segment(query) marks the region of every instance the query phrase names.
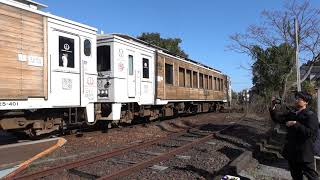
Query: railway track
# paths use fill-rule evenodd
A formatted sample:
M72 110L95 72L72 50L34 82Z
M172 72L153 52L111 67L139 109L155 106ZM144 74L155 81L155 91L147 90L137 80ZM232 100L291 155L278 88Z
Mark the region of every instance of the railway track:
M234 126L235 125L228 125L214 132L215 133L200 130L196 128L189 129L174 133L172 133L165 137L121 148L113 150L114 151L99 154L72 162L60 165L44 170L29 174L22 175L18 174L10 179L34 179L46 177L62 172L67 172L73 175L91 179L111 179L128 176L133 173L146 168L162 161L168 160L174 156L187 151L191 148L202 143L204 143L215 137L216 134ZM122 164L125 162L125 166L117 171L111 171L111 173L105 174L98 173L98 175L94 172L84 172L76 169L82 169L88 166L94 166L100 162L112 160L112 162ZM125 160L119 160L118 156L125 156L129 157L131 153L136 153L143 154L143 158L131 161ZM148 152L147 149L162 149L162 152Z
M159 125L161 122L174 119L176 117L169 117L165 119L160 119L152 121L144 122L145 121L138 122L131 124L126 123L120 124L118 126L106 128L108 126L106 125L100 124L102 125L97 125L90 127L89 126L76 128L71 130L65 131L57 131L46 135L33 138L27 137L27 135L21 133L15 134L5 134L5 132L0 130L0 135L4 136L2 137L2 143L1 145L12 144L20 142L30 142L35 140L44 139L48 139L52 138L59 137L67 138L72 136L81 137L84 135L88 136L93 135L99 133L105 133L115 131L124 131L125 129L138 127L140 126L149 127L147 126ZM177 117L180 117L178 118L185 117L191 117L196 115L194 114L183 114ZM205 114L207 113L202 113Z

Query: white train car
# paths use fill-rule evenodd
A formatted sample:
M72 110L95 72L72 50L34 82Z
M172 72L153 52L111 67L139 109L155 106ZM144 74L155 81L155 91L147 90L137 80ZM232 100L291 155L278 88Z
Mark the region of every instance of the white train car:
M0 0L0 128L5 130L18 129L26 130L30 135L38 135L51 132L59 129L64 124L76 124L81 119L90 122L94 122L94 104L97 100L96 38L96 29L92 27L72 21L44 12L39 10L47 6L28 0L21 0L17 1L9 0Z
M133 114L128 114L128 118L121 117L121 112L124 106L129 108L134 108L135 104L141 107L148 105L154 105L155 103L154 95L155 91L155 75L154 71L155 61L155 49L149 46L147 46L136 41L129 40L115 34L108 35L98 35L97 42L97 62L99 75L98 76L98 96L97 111L102 113L97 115L97 119L104 120L109 120L116 121L122 119L132 119ZM103 117L102 119L101 114L108 114ZM131 107L127 107L127 106L133 105Z
M113 123L126 122L141 118L149 120L156 119L160 117L171 116L181 113L187 113L206 112L215 110L228 101L229 79L219 71L189 59L179 57L171 54L166 50L152 45L130 36L121 34L112 34L108 35L98 35L97 42L98 89L98 102L95 107L96 116L96 120L105 120Z

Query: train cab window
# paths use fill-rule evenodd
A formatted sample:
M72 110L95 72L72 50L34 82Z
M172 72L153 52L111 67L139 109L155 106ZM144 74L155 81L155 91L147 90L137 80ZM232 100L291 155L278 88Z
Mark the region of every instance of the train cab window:
M194 88L198 88L198 73L197 72L193 72L193 83L192 87Z
M169 84L173 85L173 65L169 64L165 64L165 80L166 84Z
M111 67L111 60L110 47L109 45L105 45L103 46L99 46L97 49L97 71L110 71Z
M75 67L74 60L74 39L61 36L59 36L59 65L60 67L73 68Z
M220 78L217 78L217 83L218 89L216 90L220 91L220 87L221 89L220 84Z
M208 75L204 75L204 89L208 89Z
M143 78L149 78L149 59L143 58Z
M199 73L199 87L200 89L204 88L203 79L203 74L201 73Z
M208 89L210 90L214 89L212 87L212 76L209 76L209 85Z
M134 73L133 64L133 57L134 56L130 55L128 57L128 65L129 75L133 75L134 74L133 71Z
M185 69L183 68L179 68L179 86L184 87L185 85Z
M91 56L91 44L90 40L86 39L84 42L84 54L87 56Z
M186 70L186 87L191 87L192 80L191 71L192 70Z

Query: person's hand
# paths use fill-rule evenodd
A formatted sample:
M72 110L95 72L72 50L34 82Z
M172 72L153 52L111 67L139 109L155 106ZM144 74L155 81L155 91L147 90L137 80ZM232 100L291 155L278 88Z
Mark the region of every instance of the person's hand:
M276 97L272 97L271 99L271 103L273 106L277 103L275 103L276 101Z
M298 122L294 121L287 121L286 124L287 127L290 127L296 124Z
M272 110L274 110L276 106L276 97L272 97L271 100L271 106Z

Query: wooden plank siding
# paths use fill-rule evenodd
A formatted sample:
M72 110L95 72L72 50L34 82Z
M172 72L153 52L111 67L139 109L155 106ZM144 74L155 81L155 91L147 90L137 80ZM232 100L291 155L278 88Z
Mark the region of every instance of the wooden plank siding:
M41 15L0 3L0 100L19 99L26 99L29 97L42 97L47 98L47 84L48 86L47 77L47 18ZM27 56L42 57L43 59L43 66L41 67L28 65L28 61L19 61L18 57L19 53Z
M216 78L216 83L222 84L226 84L226 76L207 69L202 67L197 66L187 62L182 61L177 58L167 55L161 53L157 53L157 87L157 93L156 95L157 99L166 100L219 100L226 99L226 88L221 86L219 89L218 85L215 85L214 79ZM166 84L165 64L169 64L173 66L173 84ZM201 83L199 77L201 73L203 76L203 88L199 88ZM197 77L197 79L194 78Z

